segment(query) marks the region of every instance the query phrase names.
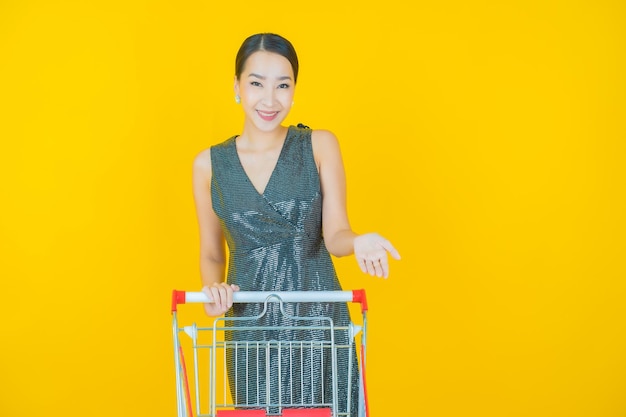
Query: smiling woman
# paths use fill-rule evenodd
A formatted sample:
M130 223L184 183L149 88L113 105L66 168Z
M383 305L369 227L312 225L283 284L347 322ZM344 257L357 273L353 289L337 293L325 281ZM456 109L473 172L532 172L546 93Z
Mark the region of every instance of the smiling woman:
M290 2L288 8L244 0L236 4L205 1L82 1L0 0L0 274L6 323L0 350L0 416L19 417L77 415L87 409L90 417L173 416L175 412L170 317L165 311L172 286L198 287L197 227L190 190L191 159L201 150L238 133L237 153L251 177L255 177L240 140L257 131L242 131L245 113L234 101L235 54L246 36L269 27L288 37L298 51L299 75L292 63L296 103L282 123L311 125L316 150L329 138L319 127L328 127L338 136L346 169L350 222L357 231L373 226L402 251L403 262L391 262L390 280L375 279L356 268L351 255L333 261L344 288L366 287L370 306L367 375L371 416L486 417L626 417L626 197L626 53L626 1L559 1L526 0L470 2L344 1ZM270 180L257 182L258 189L275 197L286 177L279 168ZM252 190L242 179L237 188L225 190L247 206ZM318 159L324 187L332 187L329 163ZM248 41L240 63L241 75L257 47ZM271 36L258 36L265 50L287 58L270 47ZM324 245L336 253L335 240L324 231ZM242 177L238 158L223 162ZM278 214L263 218L284 225ZM235 229L234 238L253 229ZM214 215L210 205L201 215ZM327 188L323 204L332 199Z
M236 94L246 113L246 122L253 123L258 129L263 131L272 130L284 120L293 102L295 82L295 76L289 61L284 57L275 53L263 51L258 51L248 58L245 72L236 78L234 87ZM259 121L256 115L269 124L255 123Z
M292 105L298 73L298 59L292 44L280 35L264 33L247 37L236 58L234 89L236 102L241 104L245 119L242 133L199 153L194 162L194 194L200 233L200 256L203 291L215 302L204 305L208 316L248 317L261 315L263 304L233 304L233 291L335 291L342 289L331 256L354 255L362 271L376 277L388 277L388 255L399 260L399 253L390 242L376 233L358 234L351 229L346 208L346 182L343 163L337 138L330 131L282 125ZM246 372L236 368L258 362L245 351L234 354L229 369L230 391L243 398L253 397L271 395L273 404L292 404L294 392L281 385L289 381L265 380L263 375L246 379ZM347 372L349 364L356 362L356 351L346 352L337 356L340 380L337 388L340 412L355 417L358 403L359 374ZM286 306L291 315L306 317L329 316L337 326L348 326L350 318L346 304L320 303L307 304ZM305 404L320 403L319 398L335 390L330 380L323 379L331 370L321 369L314 379L298 382L297 401ZM268 330L261 333L236 332L237 340L293 340L293 332ZM263 316L264 326L285 325L285 315L274 309ZM297 357L287 363L314 363L315 357ZM326 357L321 367L330 368L333 362ZM229 250L227 267L224 240ZM289 369L284 369L278 375L290 375ZM346 345L350 342L346 339L336 342Z

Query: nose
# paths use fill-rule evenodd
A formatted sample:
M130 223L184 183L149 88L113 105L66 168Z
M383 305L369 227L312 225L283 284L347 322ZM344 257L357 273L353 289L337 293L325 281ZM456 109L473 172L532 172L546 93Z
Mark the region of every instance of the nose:
M266 88L263 96L262 103L266 106L271 107L273 104L275 96L275 92L274 89L270 88Z

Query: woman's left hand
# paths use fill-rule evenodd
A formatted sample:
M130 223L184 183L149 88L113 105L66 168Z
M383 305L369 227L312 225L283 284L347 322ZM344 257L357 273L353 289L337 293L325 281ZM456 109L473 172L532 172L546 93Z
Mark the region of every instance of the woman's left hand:
M361 270L365 273L375 276L387 278L389 273L388 254L393 258L399 260L401 255L388 240L376 233L369 233L357 236L354 240L354 250L355 256Z

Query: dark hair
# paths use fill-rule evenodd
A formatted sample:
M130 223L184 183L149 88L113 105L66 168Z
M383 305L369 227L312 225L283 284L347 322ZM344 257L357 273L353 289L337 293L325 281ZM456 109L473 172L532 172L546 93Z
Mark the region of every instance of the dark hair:
M272 33L259 33L250 36L243 42L237 54L235 64L235 75L238 80L248 58L254 53L260 51L265 51L278 54L286 58L291 64L294 75L294 83L297 82L298 72L299 66L297 54L291 42L282 36Z

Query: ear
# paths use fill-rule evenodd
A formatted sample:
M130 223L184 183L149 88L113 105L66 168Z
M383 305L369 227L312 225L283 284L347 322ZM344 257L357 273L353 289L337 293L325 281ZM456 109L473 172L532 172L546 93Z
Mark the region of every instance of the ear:
M234 87L233 85L235 95L239 95L239 81L235 75L234 78Z

